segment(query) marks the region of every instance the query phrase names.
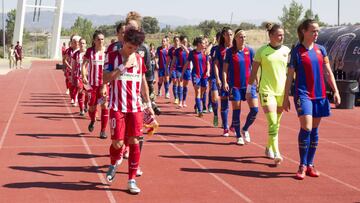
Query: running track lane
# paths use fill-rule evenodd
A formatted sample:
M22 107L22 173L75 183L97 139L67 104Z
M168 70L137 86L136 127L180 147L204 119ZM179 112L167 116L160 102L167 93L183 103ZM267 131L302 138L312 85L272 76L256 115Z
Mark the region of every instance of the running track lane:
M160 97L159 102L165 114L159 117L162 127L158 134L146 142L141 162L144 176L137 179L143 192L138 197L125 193L127 174L126 161L121 166L115 182L107 189L97 174L105 173L108 162L107 155L109 140L104 141L96 138L97 132L93 135L87 134L87 120L77 118L77 108L71 107L72 114L67 111L68 105L64 101L65 96L61 92L65 92L62 72L54 70L52 63L34 63L30 77L15 113L0 153L0 159L4 166L0 170L3 175L1 179L0 201L20 202L30 199L39 202L58 202L62 201L99 202L110 201L106 191L110 191L117 202L245 202L249 201L258 202L307 202L311 201L324 202L352 202L359 201L359 180L356 173L359 169L359 152L353 150L359 145L358 131L342 121L350 117L356 118L360 110L334 110L330 122L338 122L337 127L324 121L321 126L320 148L316 161L319 170L327 175L317 179L307 178L303 181L297 181L292 178L297 167L298 154L297 149L297 136L298 122L295 114L284 114L280 135L280 148L286 159L280 167L273 169L271 161L263 157L263 147L266 142L266 124L264 115L260 113L258 119L251 130L253 143L242 147L234 145L234 137L224 138L219 136L221 129L211 128L211 116L207 115L201 119L195 117L192 113L193 97L189 96L187 109L179 110ZM4 120L8 119L14 106L13 102L4 108L1 115ZM6 92L10 101L15 101L19 94ZM19 78L24 77L26 71L13 73ZM242 113L242 122L248 110L245 104ZM0 129L4 132L4 124L0 123ZM83 139L90 148L86 150ZM82 133L80 138L76 124ZM51 78L53 73L56 82ZM57 85L62 89L59 93ZM190 95L194 91L190 87ZM95 161L99 167L93 166ZM345 139L338 139L341 135ZM338 172L341 164L341 173ZM324 142L322 138L329 140Z

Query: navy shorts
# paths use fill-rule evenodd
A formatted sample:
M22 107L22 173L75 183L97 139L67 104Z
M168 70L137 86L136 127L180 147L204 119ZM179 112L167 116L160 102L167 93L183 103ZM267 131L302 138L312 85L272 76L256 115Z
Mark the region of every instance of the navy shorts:
M321 99L298 98L294 97L294 101L296 109L298 116L309 115L310 115L315 118L326 117L330 116L330 104L328 99L327 98Z
M216 79L214 78L215 79L210 79L210 83L211 91L218 91L219 87L218 89L216 82Z
M158 77L164 77L165 75L165 68L162 68L158 69Z
M230 89L229 96L229 100L234 101L246 101L246 88L239 89L235 87L231 88ZM251 89L251 97L252 99L256 99L257 97L256 91L256 86L253 86L254 88Z
M194 76L193 75L192 81L194 86L203 87L207 87L208 84L207 80L208 82L207 78L198 78Z
M191 71L192 70L186 69L183 76L183 80L189 81L190 79L191 81Z

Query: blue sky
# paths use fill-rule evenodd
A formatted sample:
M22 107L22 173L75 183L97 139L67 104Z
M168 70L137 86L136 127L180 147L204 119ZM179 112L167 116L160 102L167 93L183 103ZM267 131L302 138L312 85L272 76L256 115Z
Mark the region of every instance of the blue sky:
M64 11L67 12L104 15L115 14L125 15L128 11L135 10L139 12L144 16L158 16L169 15L182 17L190 19L192 18L201 19L213 19L219 21L226 22L230 22L231 13L233 13L233 22L241 22L245 20L261 20L278 21L278 16L282 15L282 8L289 5L292 0L221 0L219 4L212 0L205 1L203 0L186 0L176 1L154 0L66 0L65 1ZM314 13L319 14L321 20L329 24L337 24L337 8L338 0L312 0L312 6ZM360 0L340 0L341 6L341 10L340 23L350 23L360 22ZM5 0L5 11L16 8L17 0ZM295 0L303 5L305 9L310 8L310 0ZM54 5L55 0L42 0L43 4L50 5ZM27 0L29 5L36 0Z

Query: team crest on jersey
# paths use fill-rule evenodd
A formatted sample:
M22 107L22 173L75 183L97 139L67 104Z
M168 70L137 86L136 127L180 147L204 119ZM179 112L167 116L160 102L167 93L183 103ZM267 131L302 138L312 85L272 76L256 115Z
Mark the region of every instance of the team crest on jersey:
M316 53L321 54L321 51L320 50L316 50Z
M145 52L143 51L138 51L138 54L142 57L146 56L145 55Z
M249 51L244 52L245 55L248 55L249 53Z

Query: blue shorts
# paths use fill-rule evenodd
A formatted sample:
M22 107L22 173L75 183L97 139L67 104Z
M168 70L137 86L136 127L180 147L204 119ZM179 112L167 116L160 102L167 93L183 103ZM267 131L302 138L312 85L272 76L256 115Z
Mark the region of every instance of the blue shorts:
M218 88L216 83L216 79L210 79L210 83L211 91L218 91L219 88Z
M234 101L246 101L246 88L239 89L235 87L231 88L230 89L229 96L229 100ZM252 99L256 99L257 97L256 90L256 86L252 86L255 87L251 89L251 97Z
M229 92L224 90L222 87L220 90L220 97L229 97Z
M171 73L171 78L174 79L176 78L176 74L177 74L176 70L172 70Z
M165 68L160 68L162 69L158 69L158 77L164 77L165 75Z
M321 99L298 98L294 97L294 101L296 109L298 116L309 115L310 115L315 118L326 117L330 116L330 104L328 99L327 98Z
M165 69L165 76L169 76L170 74L170 69L171 68L167 67L163 69Z
M190 79L191 81L191 70L190 69L186 69L183 76L183 80L189 81Z
M208 82L207 78L198 78L194 76L193 75L192 81L194 86L203 87L207 87L208 84L207 80Z

